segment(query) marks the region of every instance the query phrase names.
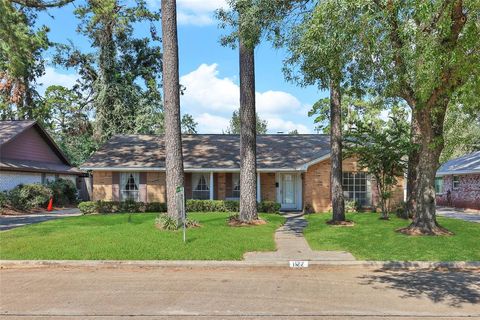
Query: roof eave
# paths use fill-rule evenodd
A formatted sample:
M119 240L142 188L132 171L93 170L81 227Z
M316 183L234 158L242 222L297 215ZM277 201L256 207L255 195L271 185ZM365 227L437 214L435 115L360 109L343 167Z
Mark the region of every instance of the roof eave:
M480 174L480 169L475 169L471 170L463 170L445 171L440 171L436 173L436 176L439 177L449 175L456 175L475 174Z

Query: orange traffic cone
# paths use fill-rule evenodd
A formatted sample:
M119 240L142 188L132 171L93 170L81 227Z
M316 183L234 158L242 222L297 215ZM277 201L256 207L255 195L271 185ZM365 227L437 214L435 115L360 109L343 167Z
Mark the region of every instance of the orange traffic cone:
M50 198L47 208L47 211L52 211L53 209L53 198L54 197Z

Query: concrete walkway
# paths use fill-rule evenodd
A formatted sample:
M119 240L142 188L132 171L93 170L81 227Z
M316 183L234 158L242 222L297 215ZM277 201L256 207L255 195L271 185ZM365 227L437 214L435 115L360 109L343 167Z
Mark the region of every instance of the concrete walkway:
M461 209L449 207L437 207L436 210L437 215L446 217L451 218L459 219L470 222L480 223L480 211L465 211Z
M0 215L0 231L8 230L14 228L36 223L52 220L65 217L82 215L81 214L78 208L70 208L68 209L64 209L56 210L49 212L45 212L33 214L17 215Z
M277 251L273 252L249 252L244 255L244 261L284 261L297 260L320 261L352 261L356 259L349 253L342 251L313 251L309 246L303 235L303 229L308 225L302 213L289 213L285 215L287 219L285 224L275 232L275 240L277 247Z

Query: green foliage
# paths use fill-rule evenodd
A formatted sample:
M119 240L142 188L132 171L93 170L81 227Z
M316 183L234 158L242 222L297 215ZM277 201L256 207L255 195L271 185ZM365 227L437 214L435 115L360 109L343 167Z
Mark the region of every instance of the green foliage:
M227 134L240 134L240 122L239 111L234 111L228 127L227 128L225 132ZM266 120L262 120L258 115L258 112L256 115L256 133L259 134L266 134L267 132L267 126L268 124Z
M228 211L224 201L222 200L200 200L188 199L186 202L186 211L189 212L226 212ZM231 209L234 206L230 206Z
M183 134L195 134L197 133L197 129L198 124L190 114L184 114L181 119L181 130Z
M183 222L169 216L169 215L165 214L161 214L155 219L155 223L156 227L160 229L173 231L178 229L182 227L183 226ZM195 228L200 226L200 223L198 221L187 218L185 222L186 229L187 228Z
M97 213L97 203L94 201L86 201L78 204L78 208L81 212L83 214L92 214Z
M385 218L388 217L389 206L388 201L391 197L391 192L393 187L397 181L397 177L402 176L407 166L407 157L412 147L410 144L409 135L410 131L406 113L400 109L393 109L389 121L380 120L375 124L369 121L361 120L355 121L354 125L348 133L345 139L346 157L357 157L360 167L367 170L375 179L376 184L382 211Z
M53 196L53 200L55 205L69 205L77 203L77 190L75 185L72 181L59 178L54 181L49 181L46 186L52 190Z
M24 185L19 185L14 188L8 192L8 203L14 208L20 210L30 210L34 208L38 208L45 207L50 198L53 196L52 190L46 186L39 184L28 184Z
M167 208L166 203L156 202L149 202L151 203L146 203L145 208L145 212L167 212Z
M8 203L8 197L6 192L0 192L0 210L5 207Z
M274 201L262 201L257 204L257 210L258 212L267 213L279 213L281 206L281 204Z

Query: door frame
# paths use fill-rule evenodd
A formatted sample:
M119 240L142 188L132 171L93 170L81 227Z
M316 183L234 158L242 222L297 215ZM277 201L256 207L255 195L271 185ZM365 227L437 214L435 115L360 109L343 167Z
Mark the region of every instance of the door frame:
M302 210L303 193L302 186L302 177L300 172L278 172L275 174L276 190L276 201L282 205L281 210L284 211L293 211ZM282 203L282 174L291 174L295 176L295 205L291 207L284 207Z

